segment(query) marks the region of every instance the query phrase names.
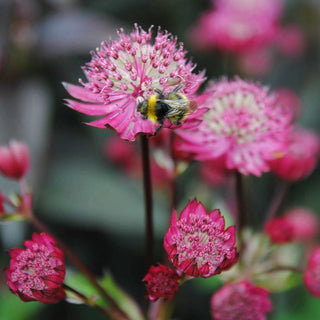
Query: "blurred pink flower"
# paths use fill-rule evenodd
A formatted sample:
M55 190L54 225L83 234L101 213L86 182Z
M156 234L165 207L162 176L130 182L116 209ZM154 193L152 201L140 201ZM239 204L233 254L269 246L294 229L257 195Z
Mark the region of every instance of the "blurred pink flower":
M276 97L276 105L280 108L282 108L284 113L291 113L292 122L294 122L297 118L300 112L301 106L301 101L297 94L294 92L286 88L281 88L275 91Z
M317 235L319 231L319 223L317 215L312 211L306 208L302 207L295 207L285 212L284 215L288 221L289 221L293 228L294 240L299 241L309 241L314 239Z
M272 305L269 296L269 292L263 288L257 287L247 281L241 281L241 282L226 284L211 297L211 313L214 320L266 320L266 313L272 311Z
M319 298L320 296L320 248L318 245L312 252L308 260L307 267L304 273L304 278L303 276L305 286L308 292L315 297Z
M288 243L294 240L294 228L289 219L285 216L280 216L282 217L276 217L269 220L265 225L264 229L265 233L269 236L270 240L274 243L281 244Z
M22 179L25 175L29 167L29 148L23 143L14 140L10 142L8 146L0 146L0 172L5 176L9 178L18 179Z
M291 133L288 139L288 145L283 157L270 161L270 166L273 173L283 180L293 182L303 179L310 175L315 168L319 157L320 149L320 138L314 133L305 129L296 127Z
M201 47L215 47L220 49L237 53L243 52L264 47L275 41L278 30L278 22L282 12L282 2L278 0L262 0L258 1L248 0L237 1L227 0L214 2L215 9L205 13L194 28L192 33L195 44Z
M154 302L160 298L171 299L178 290L179 288L179 280L180 278L176 271L166 266L160 264L156 266L151 266L147 274L143 279L146 283L146 288L148 293L148 297L150 301Z
M237 78L229 81L224 79L219 82L211 84L206 92L207 98L203 104L198 109L205 108L209 109L203 115L203 120L198 127L187 129L182 128L176 131L184 140L180 147L181 150L194 153L197 160L204 161L214 159L225 156L227 168L237 170L245 175L252 174L259 176L263 173L270 170L268 162L281 154L285 149L286 137L290 128L291 115L280 108L275 107L275 96L269 93L268 88Z
M32 239L24 242L26 249L16 248L9 251L9 255L11 258L10 267L5 270L10 290L22 300L26 302L31 301L38 301L44 303L55 303L65 298L65 292L62 286L65 276L65 272L64 253L58 248L54 239L46 233L33 233Z
M306 46L306 40L304 35L300 27L296 25L286 25L288 26L281 27L279 30L277 42L277 46L280 53L285 56L290 57L296 57L300 56L303 52Z
M126 34L121 28L118 34L118 39L110 42L102 42L100 48L93 52L91 61L83 68L88 82L84 83L80 80L81 86L69 84L64 84L67 91L75 98L84 101L67 100L68 106L80 112L93 116L101 116L103 117L88 124L100 128L112 127L124 139L132 141L139 133L154 134L156 129L159 125L143 119L137 109L138 103L148 98L153 92L154 88L161 89L165 94L171 91L181 83L185 84L181 90L186 96L191 97L197 90L200 85L204 80L203 72L198 74L193 73L195 66L186 60L186 53L182 43L177 44L177 39L166 31L158 30L153 44L152 41L152 27L146 32L135 23L134 29L130 34Z
M225 157L221 157L216 159L205 161L200 163L200 175L203 180L210 185L217 186L221 186L226 184L228 180L228 178L231 172L230 170L226 168L225 159Z
M169 229L164 238L164 247L169 256L169 260L177 269L180 272L193 277L202 277L206 278L212 276L230 268L237 262L238 255L235 246L235 226L230 226L225 231L225 220L221 215L219 210L215 209L207 213L205 207L195 199L189 202L182 212L178 220L176 210L172 214Z
M237 64L241 72L249 76L261 76L266 74L271 71L274 63L274 59L271 51L266 48L252 50L244 52L239 55Z

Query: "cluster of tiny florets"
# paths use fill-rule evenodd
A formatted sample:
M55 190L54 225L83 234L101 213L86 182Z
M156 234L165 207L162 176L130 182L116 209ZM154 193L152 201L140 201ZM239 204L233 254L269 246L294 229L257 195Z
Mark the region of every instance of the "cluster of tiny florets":
M158 125L142 119L140 114L137 110L137 106L141 101L145 100L154 92L155 87L166 93L172 91L178 84L183 83L182 93L191 97L197 90L204 79L203 73L196 74L192 73L196 66L186 60L186 53L182 43L178 43L176 38L166 31L158 30L153 43L152 38L152 26L147 32L135 24L133 32L127 35L122 28L118 33L118 39L107 42L102 42L100 48L93 52L91 60L83 69L88 82L80 81L83 87L65 84L67 91L74 97L86 103L79 102L72 100L67 100L68 106L80 112L94 116L102 116L104 117L89 124L101 128L109 126L119 133L121 138L133 141L139 132L153 134Z
M203 205L195 200L192 200L182 212L179 220L177 221L176 212L173 213L169 230L165 237L164 244L166 250L169 255L169 259L179 271L194 277L208 277L219 273L224 269L226 269L235 263L237 259L236 249L234 247L235 242L234 227L230 227L225 230L224 220L221 216L219 210L213 210L207 214Z

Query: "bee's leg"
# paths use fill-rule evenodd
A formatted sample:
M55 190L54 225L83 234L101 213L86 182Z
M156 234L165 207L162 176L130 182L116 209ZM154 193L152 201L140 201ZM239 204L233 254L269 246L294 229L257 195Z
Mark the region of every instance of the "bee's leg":
M174 88L172 92L177 92L184 86L184 82L180 83L175 89Z
M164 99L165 97L163 93L160 89L156 88L154 88L154 92L156 92L159 96L160 99Z
M155 131L154 136L162 129L163 125L163 124L162 122L158 128L157 126L157 129Z

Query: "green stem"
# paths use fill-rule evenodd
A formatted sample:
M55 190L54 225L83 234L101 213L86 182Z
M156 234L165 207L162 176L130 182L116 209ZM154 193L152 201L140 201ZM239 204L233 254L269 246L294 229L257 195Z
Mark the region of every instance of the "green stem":
M114 318L114 317L112 312L94 303L88 298L83 294L77 290L65 284L62 285L62 286L66 291L70 291L71 292L75 295L85 304L93 307L109 318L109 317ZM116 319L123 319L121 318L115 318Z
M154 232L153 229L153 212L152 193L152 189L150 167L149 143L147 136L143 135L141 137L141 150L143 173L144 200L145 206L145 253L146 268L147 270L152 263L153 259Z
M73 251L66 246L63 242L50 231L49 231L45 225L32 215L31 216L31 222L39 231L48 233L52 235L57 242L57 243L60 248L66 255L78 270L83 273L86 277L93 285L101 295L106 302L110 304L111 308L115 310L114 313L118 314L119 316L117 319L121 320L128 319L127 315L120 309L116 302L104 289L99 283L96 278L94 274L85 266L73 252Z
M241 232L246 225L247 223L247 216L245 204L244 188L243 181L243 177L240 173L236 171L235 173L236 183L236 192L237 212L238 216L237 219L238 229L238 233L241 234Z
M266 215L265 222L276 216L280 208L287 193L289 185L287 182L283 181L279 181L279 182L278 186L276 190L270 206L268 210Z

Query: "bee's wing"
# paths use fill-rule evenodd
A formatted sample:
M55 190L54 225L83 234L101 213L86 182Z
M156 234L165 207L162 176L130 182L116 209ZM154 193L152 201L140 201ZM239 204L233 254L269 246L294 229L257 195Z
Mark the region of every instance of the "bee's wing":
M169 106L169 110L167 114L167 117L174 116L181 113L186 113L188 109L189 101L182 99L178 99L174 100L170 99L164 99L160 101L162 101Z

